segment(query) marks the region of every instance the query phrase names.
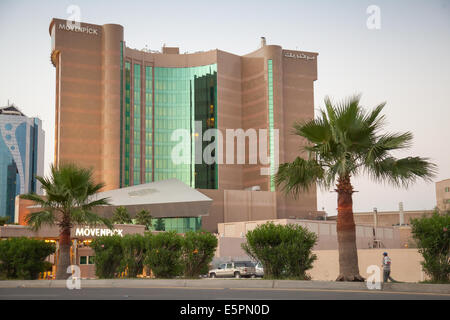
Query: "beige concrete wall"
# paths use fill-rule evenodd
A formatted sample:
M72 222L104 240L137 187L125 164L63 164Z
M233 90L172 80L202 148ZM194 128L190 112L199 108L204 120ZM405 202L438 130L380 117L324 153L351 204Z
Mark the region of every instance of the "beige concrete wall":
M297 224L302 226L313 232L318 236L318 240L314 250L338 249L337 241L336 222L332 221L327 221L288 219L271 219L269 220L231 222L226 222L218 224L218 232L221 238L220 239L223 243L224 250L234 250L237 256L245 254L238 248L224 248L233 245L233 241L227 239L234 238L243 238L248 231L252 230L259 225L271 221L277 224L285 225L288 224ZM381 241L382 247L389 248L402 248L399 228L391 227L380 227L375 230L377 240ZM374 247L373 228L368 226L356 225L356 242L357 248L362 249Z
M387 251L392 260L391 277L398 281L409 282L417 282L425 280L426 276L422 270L420 263L423 259L419 252L415 249L363 249L358 251L358 261L360 273L364 278L368 278L367 267L371 265L381 266L382 257L382 253ZM339 273L338 250L318 250L313 252L319 257L314 263L314 267L309 272L313 280L323 280L334 281L337 277Z
M386 211L382 212L377 212L377 226L389 226L398 225L400 220L399 213L398 211ZM374 212L358 212L354 214L355 224L374 226ZM431 216L434 211L432 210L415 210L411 211L404 211L404 224L410 224L411 219L420 218L424 216ZM329 218L330 220L334 220L337 218L334 216Z
M201 189L197 189L197 190L213 200L213 202L210 208L208 216L202 216L202 229L211 232L217 233L217 228L218 224L224 222L224 194L223 190Z

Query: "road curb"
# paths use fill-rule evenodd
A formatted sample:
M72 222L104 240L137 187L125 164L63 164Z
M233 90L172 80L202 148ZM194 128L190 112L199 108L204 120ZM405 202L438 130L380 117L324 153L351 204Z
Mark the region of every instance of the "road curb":
M202 288L209 289L213 288L220 289L262 289L321 290L354 291L376 291L387 292L420 293L450 294L450 285L444 284L395 283L387 283L382 285L382 290L369 290L364 282L342 282L320 281L282 280L238 279L134 279L92 279L90 280L81 280L81 288L195 288L199 289ZM5 280L0 282L0 288L66 288L66 280Z

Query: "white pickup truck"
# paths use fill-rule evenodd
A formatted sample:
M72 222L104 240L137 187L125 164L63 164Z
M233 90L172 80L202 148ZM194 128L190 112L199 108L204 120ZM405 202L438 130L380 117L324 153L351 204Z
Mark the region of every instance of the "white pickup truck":
M228 262L220 264L217 269L213 269L209 271L209 278L224 277L232 277L236 278L247 277L252 277L252 278L256 277L256 273L255 266L252 262L248 261L240 261L236 262Z

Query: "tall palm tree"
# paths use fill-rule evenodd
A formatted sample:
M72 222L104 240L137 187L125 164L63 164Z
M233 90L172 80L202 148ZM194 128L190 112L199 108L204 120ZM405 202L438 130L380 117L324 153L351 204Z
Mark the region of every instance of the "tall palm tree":
M325 110L320 110L320 116L309 121L297 122L294 126L294 133L307 140L308 144L304 148L308 156L306 160L298 156L293 162L281 164L275 178L275 182L284 192L296 195L301 191L306 191L316 183L323 188L329 188L337 182L336 186L338 210L337 223L337 230L340 272L337 281L364 281L359 273L353 210L352 194L355 192L351 183L351 177L360 174L366 174L376 182L385 181L397 187L406 187L420 178L430 181L435 174L436 166L425 158L417 157L395 158L391 152L395 150L404 149L411 146L412 136L411 132L399 133L387 133L381 132L385 123L385 116L380 114L386 103L379 105L369 112L365 111L360 105L360 96L354 96L334 105L329 97L325 97Z
M100 217L91 211L94 207L109 204L108 199L104 198L92 200L92 196L100 190L105 185L102 183L94 184L91 170L78 167L72 164L65 164L58 168L52 165L50 177L36 177L45 192L45 196L40 196L34 193L27 194L19 196L20 198L34 201L43 210L36 212L30 213L26 219L27 224L34 230L40 229L42 225L56 225L60 228L59 243L59 256L57 264L56 279L65 279L71 274L65 273L70 264L71 229L74 224L81 224L94 225L98 223L104 224L111 229L112 225L108 219Z

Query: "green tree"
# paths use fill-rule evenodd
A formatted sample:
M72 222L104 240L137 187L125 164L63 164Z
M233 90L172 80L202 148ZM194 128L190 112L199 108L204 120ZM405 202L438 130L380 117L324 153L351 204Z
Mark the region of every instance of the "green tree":
M116 224L132 224L132 220L130 215L125 207L121 206L120 206L115 209L112 219L112 222Z
M445 213L440 215L436 212L430 217L423 217L419 219L412 219L411 221L413 238L416 240L417 246L424 259L422 263L423 269L431 278L433 282L450 283L450 213Z
M42 240L29 239L24 237L14 238L0 241L0 278L4 277L8 279L28 279L30 280L37 279L40 272L44 272L48 266L48 264L45 260L49 255L55 252L55 245L52 243L47 243Z
M158 218L157 217L156 222L154 227L155 231L165 231L165 224L163 219L162 218Z
M117 235L111 236L103 236L95 238L91 243L90 246L95 252L95 270L97 278L109 279L114 278L121 270L122 261L123 257L122 237Z
M286 192L296 195L302 191L308 191L311 186L317 184L323 188L329 188L336 183L338 215L337 220L337 233L339 252L339 263L340 271L337 281L364 281L359 273L354 220L352 194L355 192L351 183L351 177L364 173L377 182L385 181L397 187L406 187L420 178L431 181L437 167L425 158L417 157L395 158L390 152L407 148L412 144L412 136L411 132L399 133L382 133L386 118L381 113L386 103L379 104L374 110L367 112L360 106L360 96L354 96L340 103L334 105L329 98L325 98L325 110L321 110L318 118L307 121L298 122L294 125L295 133L308 141L303 154L307 158L297 157L292 163L285 163L280 166L275 178L276 185Z
M313 263L317 257L312 253L312 249L316 243L317 239L316 234L298 225L276 225L272 222L268 222L250 231L246 235L247 242L241 245L247 254L255 260L261 262L264 268L265 277L278 279L283 278L309 279L306 271L312 268Z
M144 263L154 274L158 278L172 278L182 274L183 270L182 257L182 251L183 241L182 236L178 235L174 230L170 232L164 232L149 236L147 243L147 254Z
M135 223L140 225L144 225L146 230L149 230L152 225L152 216L151 216L149 211L145 210L142 210L138 212L135 218Z
M37 176L36 179L41 183L46 195L45 197L32 193L20 196L21 198L34 201L43 210L36 212L30 213L26 219L27 224L34 230L40 229L42 225L56 225L60 228L59 245L59 255L56 274L56 279L66 279L71 275L66 272L70 264L71 230L74 224L94 225L100 223L112 228L110 221L108 219L100 217L91 210L97 206L108 205L108 199L104 198L92 200L92 197L105 185L102 183L94 183L92 176L92 172L90 169L80 168L73 164L64 164L58 168L52 165L50 177L43 177Z
M198 278L200 275L208 272L208 267L214 256L218 242L217 237L208 232L200 231L188 231L183 238L183 261L185 278Z

